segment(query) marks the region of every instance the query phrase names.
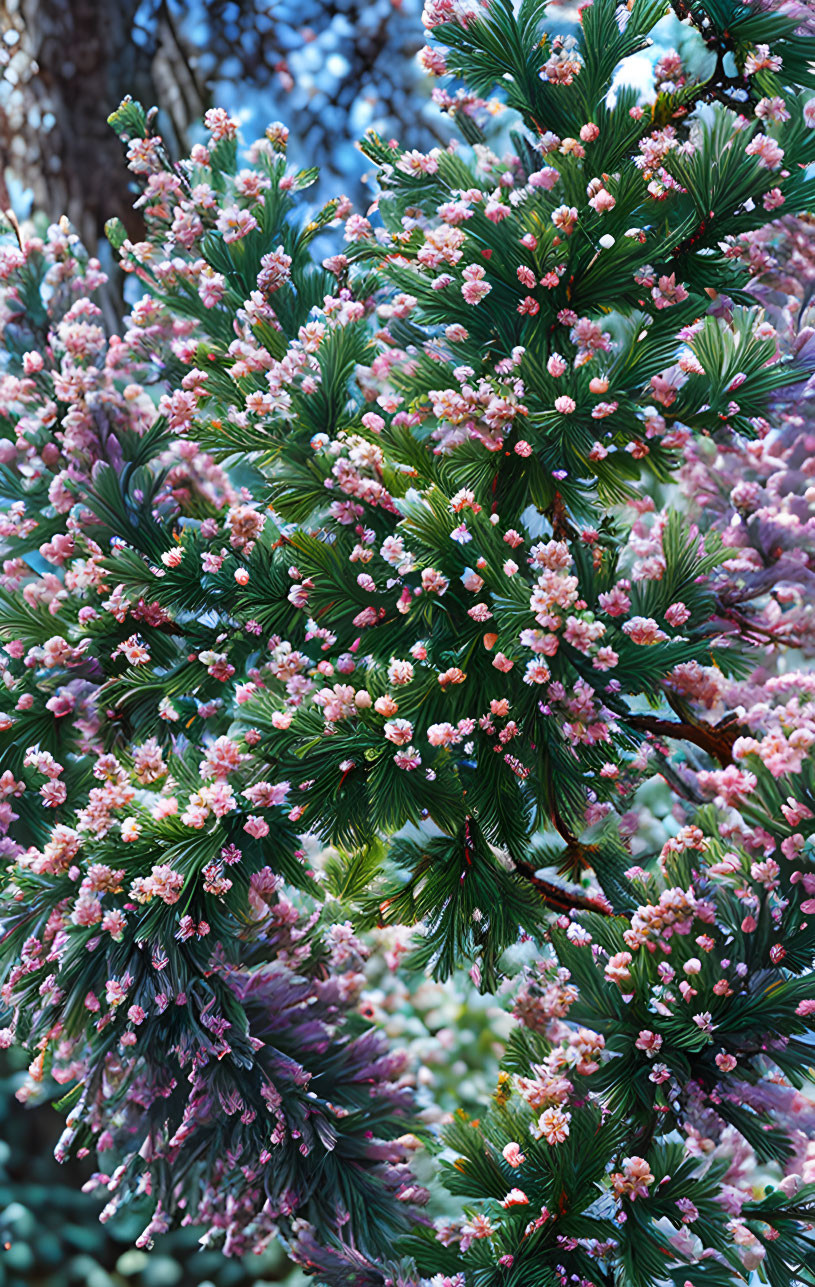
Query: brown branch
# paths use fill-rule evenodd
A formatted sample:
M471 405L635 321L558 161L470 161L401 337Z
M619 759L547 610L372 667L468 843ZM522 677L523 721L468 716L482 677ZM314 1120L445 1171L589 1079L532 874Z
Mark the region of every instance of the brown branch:
M579 534L571 522L566 505L560 492L556 492L553 500L544 512L551 524L554 540L564 540L576 539Z
M607 916L614 915L613 911L608 903L592 896L571 891L551 881L538 877L531 864L523 862L516 862L515 867L517 872L534 887L547 907L565 914L572 910L582 910L595 912Z
M684 721L669 720L647 715L631 715L626 717L626 722L636 729L653 734L655 736L688 741L701 748L718 761L723 767L733 763L732 751L735 740L741 735L739 725L731 716L715 725L697 724Z

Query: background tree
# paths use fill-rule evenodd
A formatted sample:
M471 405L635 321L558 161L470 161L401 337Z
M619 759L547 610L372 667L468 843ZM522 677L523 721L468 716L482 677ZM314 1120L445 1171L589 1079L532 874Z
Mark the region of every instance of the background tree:
M88 0L69 5L48 0L24 0L18 5L5 5L1 16L4 40L4 83L0 121L0 165L5 176L31 192L31 207L53 220L65 214L87 245L96 246L106 219L116 214L135 232L141 226L128 179L119 166L118 149L104 120L105 104L117 102L127 84L151 103L160 103L174 146L186 146L189 123L199 118L208 102L208 91L191 64L192 49L184 43L178 28L179 17L166 2L145 5L136 0L113 6Z
M119 163L118 146L104 119L126 93L160 107L162 128L170 150L177 156L190 149L190 132L215 94L229 94L259 128L278 115L296 123L293 151L298 160L321 163L325 193L339 182L357 197L364 163L354 145L370 123L415 145L439 128L436 114L421 113L422 88L414 58L420 43L417 0L345 4L309 0L304 4L260 4L253 0L198 0L193 6L172 0L130 0L116 7L94 0L67 5L56 0L13 0L0 7L3 71L0 93L0 172L13 187L20 217L29 208L53 220L66 214L85 244L95 247L107 218L118 216L134 236L142 227L129 180Z

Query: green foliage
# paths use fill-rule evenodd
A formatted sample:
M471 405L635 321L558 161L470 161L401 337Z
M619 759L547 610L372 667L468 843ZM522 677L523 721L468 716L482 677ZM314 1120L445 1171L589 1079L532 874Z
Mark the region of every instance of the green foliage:
M497 969L502 952L517 940L518 925L531 934L540 929L542 910L530 897L528 886L491 853L477 825L470 818L455 837L432 837L423 842L410 839L397 840L390 847L389 861L408 874L376 884L366 902L369 917L389 924L422 924L422 934L408 962L415 970L431 969L435 978L447 978L467 961L477 960L482 989L493 991L498 979Z
M763 434L777 395L811 375L806 359L779 357L778 336L750 298L752 236L776 208L798 213L813 202L810 42L796 43L793 19L720 0L675 5L695 33L701 77L662 87L651 105L613 86L620 61L645 47L668 6L660 0L594 0L569 41L555 31L553 5L496 0L469 10L428 4L427 25L475 96L497 93L514 113L511 155L493 153L475 100L459 102L471 146L411 154L370 134L363 145L382 179L377 213L348 217L344 255L313 262L314 240L338 219L339 201L298 222L296 200L316 174L288 170L279 126L255 146L254 174L243 172L236 123L214 112L208 147L178 166L167 158L152 115L127 99L110 120L161 190L139 247L115 224L108 235L148 294L115 344L85 321L51 324L45 250L23 258L13 286L29 327L8 341L16 371L34 332L52 365L13 388L1 432L27 452L24 469L0 464L8 558L0 619L10 711L0 722L4 800L16 826L3 883L3 1003L34 1058L32 1076L60 1076L70 1116L64 1151L114 1141L113 1205L150 1189L157 1224L206 1218L228 1247L283 1235L322 1285L482 1287L658 1287L704 1281L734 1287L755 1262L771 1287L810 1271L813 1192L784 1173L799 1161L794 1122L810 1059L814 777L810 760L791 776L758 764L710 714L727 688L702 682L715 664L743 676L757 653L724 637L718 588L734 550L680 513L674 483L689 442ZM411 1207L423 1197L404 1165L407 1087L369 1025L359 970L378 934L398 961L400 926L414 929L407 977L469 975L481 991L503 993L514 970L513 1031L494 1098L478 1120L460 1112L434 1142L441 1177L461 1216L452 1231L422 1227ZM639 789L660 774L674 792L651 832L631 826ZM744 1155L786 1188L724 1194ZM684 810L719 791L715 808Z

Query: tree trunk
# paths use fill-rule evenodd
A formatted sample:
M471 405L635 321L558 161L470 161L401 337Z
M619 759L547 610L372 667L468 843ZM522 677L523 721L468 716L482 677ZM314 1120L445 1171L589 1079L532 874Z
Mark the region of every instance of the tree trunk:
M16 41L5 46L7 94L0 104L0 166L8 184L13 179L33 194L32 208L55 220L65 213L86 245L94 250L108 218L119 216L131 235L139 236L140 220L132 208L133 197L119 142L105 120L127 92L150 106L159 101L166 116L162 124L171 147L184 144L187 126L205 108L204 94L192 70L165 3L157 3L138 26L137 13L145 7L137 0L6 0L0 6L0 29L16 35ZM0 195L7 209L7 193Z

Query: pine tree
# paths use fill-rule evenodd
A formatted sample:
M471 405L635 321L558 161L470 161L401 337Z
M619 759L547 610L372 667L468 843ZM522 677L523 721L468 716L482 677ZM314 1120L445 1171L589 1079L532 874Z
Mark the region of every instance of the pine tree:
M143 184L148 239L133 246L115 223L110 238L144 289L122 336L106 340L86 291L101 277L64 228L6 252L4 522L7 551L0 614L10 712L2 717L5 856L3 1036L32 1050L31 1087L48 1075L67 1085L68 1126L59 1151L97 1149L110 1212L141 1192L155 1204L143 1243L178 1220L198 1223L231 1254L279 1237L327 1285L733 1284L759 1270L773 1286L812 1278L811 1102L803 1095L811 1036L815 712L806 673L756 691L763 638L749 613L726 619L722 595L744 573L730 528L684 513L674 484L684 461L771 443L780 400L810 377L806 344L789 353L750 288L770 222L813 205L815 41L797 31L797 14L720 1L675 5L699 56L696 74L673 52L658 60L654 103L611 85L621 60L644 47L667 5L650 0L584 5L576 36L553 34L544 5L427 0L425 68L459 77L468 89L445 99L468 143L422 154L367 136L362 148L380 170L379 210L364 217L337 200L298 224L295 198L315 175L288 171L280 124L240 157L236 122L220 109L207 113L208 142L174 163L141 107L127 100L111 119ZM476 1122L460 1113L430 1150L461 1217L433 1225L418 1210L428 1196L405 1165L412 1108L398 1054L356 1014L368 933L391 923L418 927L407 968L446 977L466 968L486 991L501 987L519 937L534 949L515 989L515 1029L492 1102ZM632 843L631 815L658 774L668 784L658 844ZM515 115L510 154L499 156L482 130L496 94ZM346 249L316 261L312 248L342 220Z

